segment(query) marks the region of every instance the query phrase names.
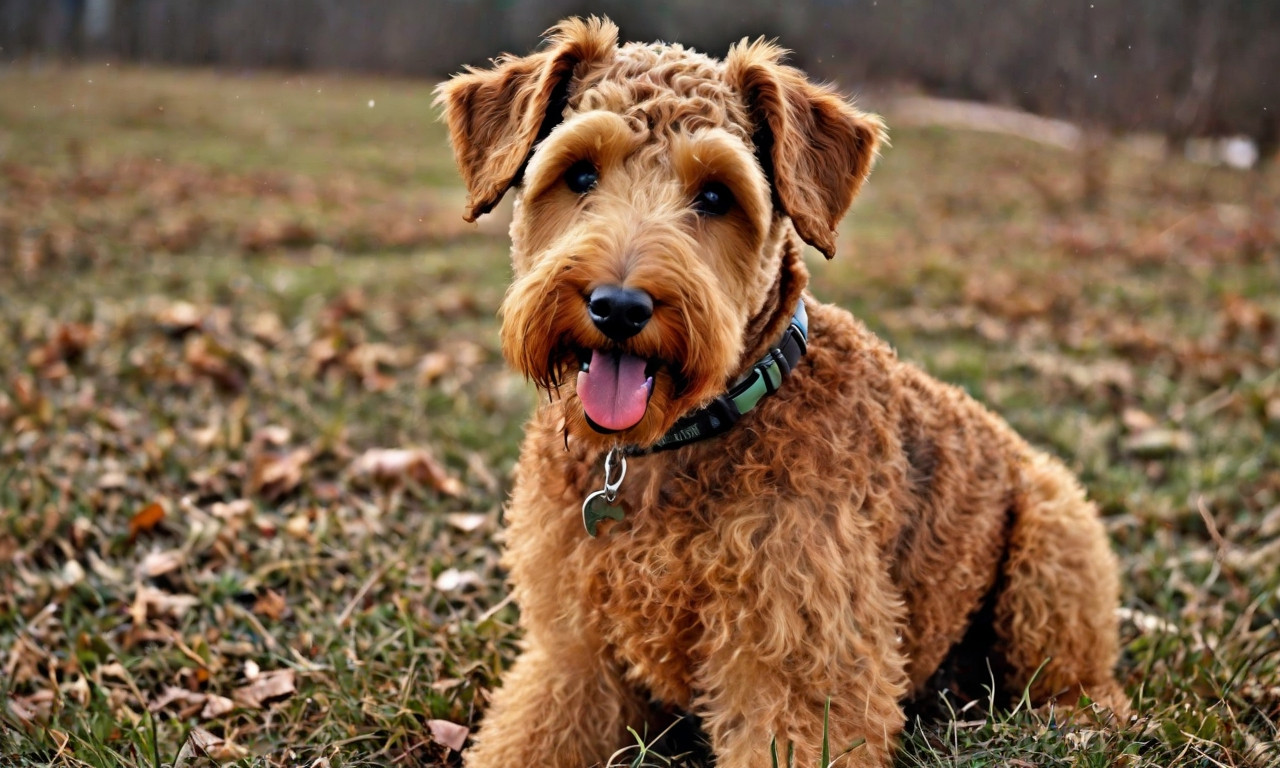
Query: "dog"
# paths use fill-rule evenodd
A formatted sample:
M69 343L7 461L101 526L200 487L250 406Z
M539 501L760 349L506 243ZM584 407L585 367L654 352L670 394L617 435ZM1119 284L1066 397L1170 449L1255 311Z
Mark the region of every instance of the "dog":
M470 69L439 85L437 96L467 193L466 219L473 222L513 189L512 281L500 309L503 356L547 395L527 427L509 504L504 556L523 631L522 651L495 691L465 763L472 768L598 765L674 711L698 717L719 768L757 768L794 749L795 765L815 765L826 741L841 766L889 766L908 703L927 694L951 652L981 637L982 675L1037 703L1073 707L1085 696L1121 715L1128 705L1112 671L1117 655L1118 568L1097 513L1072 475L968 396L903 362L852 316L809 295L803 243L834 257L837 226L871 169L886 134L882 121L782 61L786 52L768 41L741 41L720 61L676 44L624 44L607 18L562 21L531 56L500 56L488 69Z

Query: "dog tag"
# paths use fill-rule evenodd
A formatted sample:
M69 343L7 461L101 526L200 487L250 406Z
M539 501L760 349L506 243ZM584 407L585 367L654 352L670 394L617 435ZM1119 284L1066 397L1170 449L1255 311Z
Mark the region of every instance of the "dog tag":
M597 532L600 521L607 518L617 521L623 520L625 515L624 509L619 505L611 504L607 498L607 492L602 489L589 495L584 502L582 509L583 521L586 532L593 538L597 537Z

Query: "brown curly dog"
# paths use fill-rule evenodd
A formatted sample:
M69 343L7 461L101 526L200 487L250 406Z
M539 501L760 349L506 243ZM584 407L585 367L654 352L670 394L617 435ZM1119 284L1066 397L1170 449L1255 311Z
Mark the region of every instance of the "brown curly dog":
M720 768L767 767L772 744L794 746L797 766L816 765L829 701L829 743L841 766L888 766L906 704L932 686L950 653L973 637L984 637L982 676L1034 701L1075 705L1082 693L1120 713L1127 702L1111 671L1117 656L1117 567L1094 508L1061 463L1032 448L974 400L903 362L846 311L819 303L806 290L803 242L832 257L838 223L870 171L884 132L881 122L780 61L784 51L767 42L741 42L721 62L675 44L618 44L616 26L597 18L561 22L541 51L456 75L438 89L473 221L514 188L513 283L501 308L505 357L549 395L528 426L509 509L505 558L524 629L523 650L494 697L466 763L473 768L599 765L668 711L699 716Z

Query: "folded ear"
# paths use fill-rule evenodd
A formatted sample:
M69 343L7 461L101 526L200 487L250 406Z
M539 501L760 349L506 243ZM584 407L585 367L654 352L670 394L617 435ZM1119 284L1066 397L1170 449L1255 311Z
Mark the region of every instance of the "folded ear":
M831 87L811 83L800 70L779 63L786 51L762 39L750 43L745 39L731 48L726 58L726 77L745 101L755 124L755 142L758 156L773 185L778 203L790 218L799 235L829 258L835 255L836 228L870 171L886 129L879 117L856 110Z
M492 69L482 70L471 68L436 87L436 103L442 105L455 158L469 195L464 219L471 221L492 209L518 178L535 144L549 133L560 120L575 67L610 57L617 45L617 27L606 18L592 17L585 20L574 18L565 20L547 32L546 49L522 58L506 55L494 60Z

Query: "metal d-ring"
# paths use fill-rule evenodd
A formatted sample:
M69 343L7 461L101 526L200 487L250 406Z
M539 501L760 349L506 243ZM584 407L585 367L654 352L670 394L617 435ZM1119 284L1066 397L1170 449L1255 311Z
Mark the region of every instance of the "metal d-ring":
M625 477L627 468L625 453L620 447L614 446L606 455L604 467L605 473L604 491L606 501L612 504L616 499L618 491ZM611 479L613 474L615 456L619 460L617 479Z

